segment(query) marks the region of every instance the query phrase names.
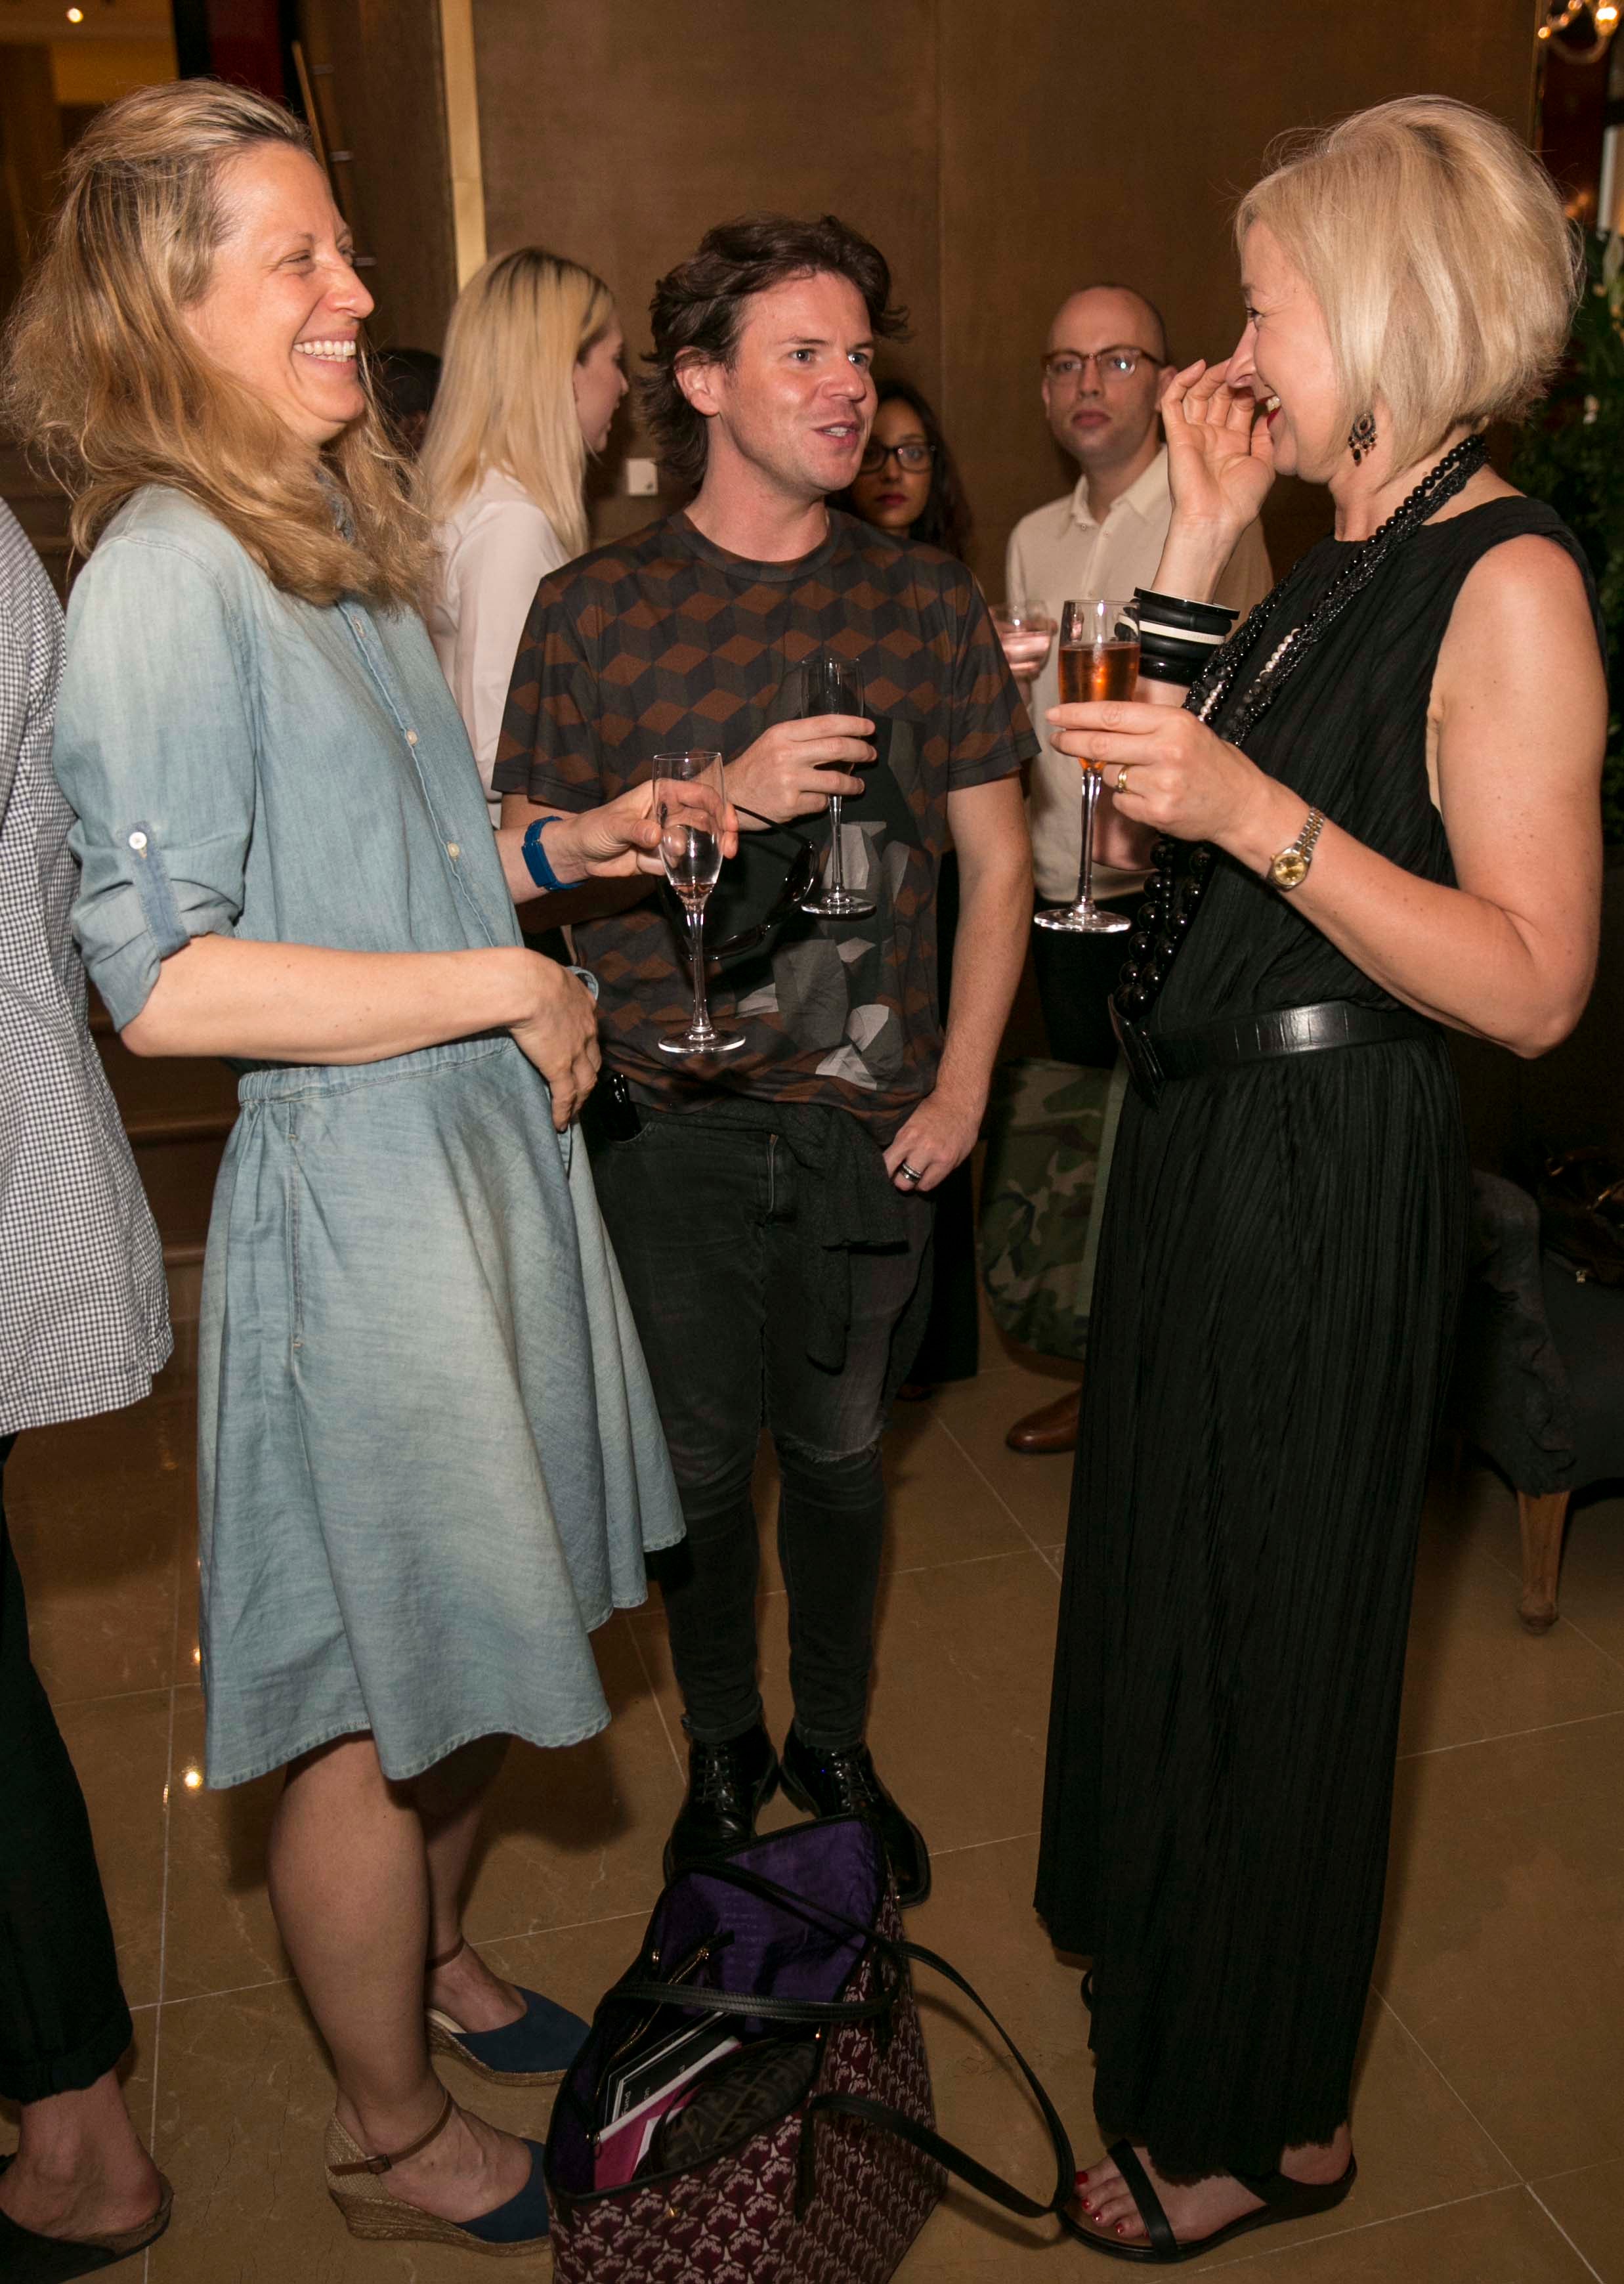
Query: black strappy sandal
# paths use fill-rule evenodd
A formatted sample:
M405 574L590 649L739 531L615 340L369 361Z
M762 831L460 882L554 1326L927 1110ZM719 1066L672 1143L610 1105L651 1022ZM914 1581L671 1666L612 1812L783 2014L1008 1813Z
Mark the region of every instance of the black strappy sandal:
M1109 2258L1144 2264L1170 2264L1194 2259L1243 2233L1288 2220L1314 2216L1334 2208L1347 2197L1357 2176L1356 2161L1351 2156L1343 2175L1331 2184L1301 2183L1277 2172L1262 2176L1232 2175L1245 2189L1262 2201L1260 2208L1200 2238L1181 2242L1175 2234L1151 2180L1129 2141L1119 2140L1106 2150L1133 2196L1149 2241L1142 2246L1126 2242L1086 2225L1064 2210L1058 2215L1066 2234Z

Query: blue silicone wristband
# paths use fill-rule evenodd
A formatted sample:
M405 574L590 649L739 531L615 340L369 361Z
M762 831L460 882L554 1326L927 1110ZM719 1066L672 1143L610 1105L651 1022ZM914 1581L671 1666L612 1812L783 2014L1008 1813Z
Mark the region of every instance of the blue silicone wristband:
M558 814L537 818L527 829L521 845L523 857L529 874L537 887L546 891L560 891L567 885L558 877L548 860L541 838L546 826L554 822L563 821Z

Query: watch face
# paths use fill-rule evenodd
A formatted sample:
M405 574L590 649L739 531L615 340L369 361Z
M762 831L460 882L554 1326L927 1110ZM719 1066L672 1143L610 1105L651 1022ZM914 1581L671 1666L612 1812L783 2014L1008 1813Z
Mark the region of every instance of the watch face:
M1284 889L1293 889L1307 877L1309 868L1309 859L1299 848L1292 847L1283 851L1275 857L1270 867L1270 877L1274 885Z

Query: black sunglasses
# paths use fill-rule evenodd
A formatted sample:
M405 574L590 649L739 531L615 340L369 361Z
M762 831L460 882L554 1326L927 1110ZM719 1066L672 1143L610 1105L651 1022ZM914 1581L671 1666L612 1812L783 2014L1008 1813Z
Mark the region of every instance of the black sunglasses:
M770 908L760 921L707 947L710 957L719 958L753 950L766 941L776 927L809 896L819 877L822 859L817 846L794 827L771 820L735 802L734 806L742 815L752 817L769 833L779 833L793 841L798 846Z

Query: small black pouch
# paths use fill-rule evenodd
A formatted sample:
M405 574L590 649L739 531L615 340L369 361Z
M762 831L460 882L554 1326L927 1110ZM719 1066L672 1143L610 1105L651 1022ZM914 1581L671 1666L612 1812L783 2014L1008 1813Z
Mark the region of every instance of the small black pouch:
M581 1114L580 1123L590 1154L608 1143L633 1140L642 1130L642 1115L631 1094L629 1082L621 1072L602 1069L598 1079Z
M689 2169L739 2145L801 2104L812 2089L822 2061L822 2040L816 2037L807 2039L765 2038L752 2042L713 2064L701 2077L691 2099L662 2118L655 2131L644 2168L652 2174Z

